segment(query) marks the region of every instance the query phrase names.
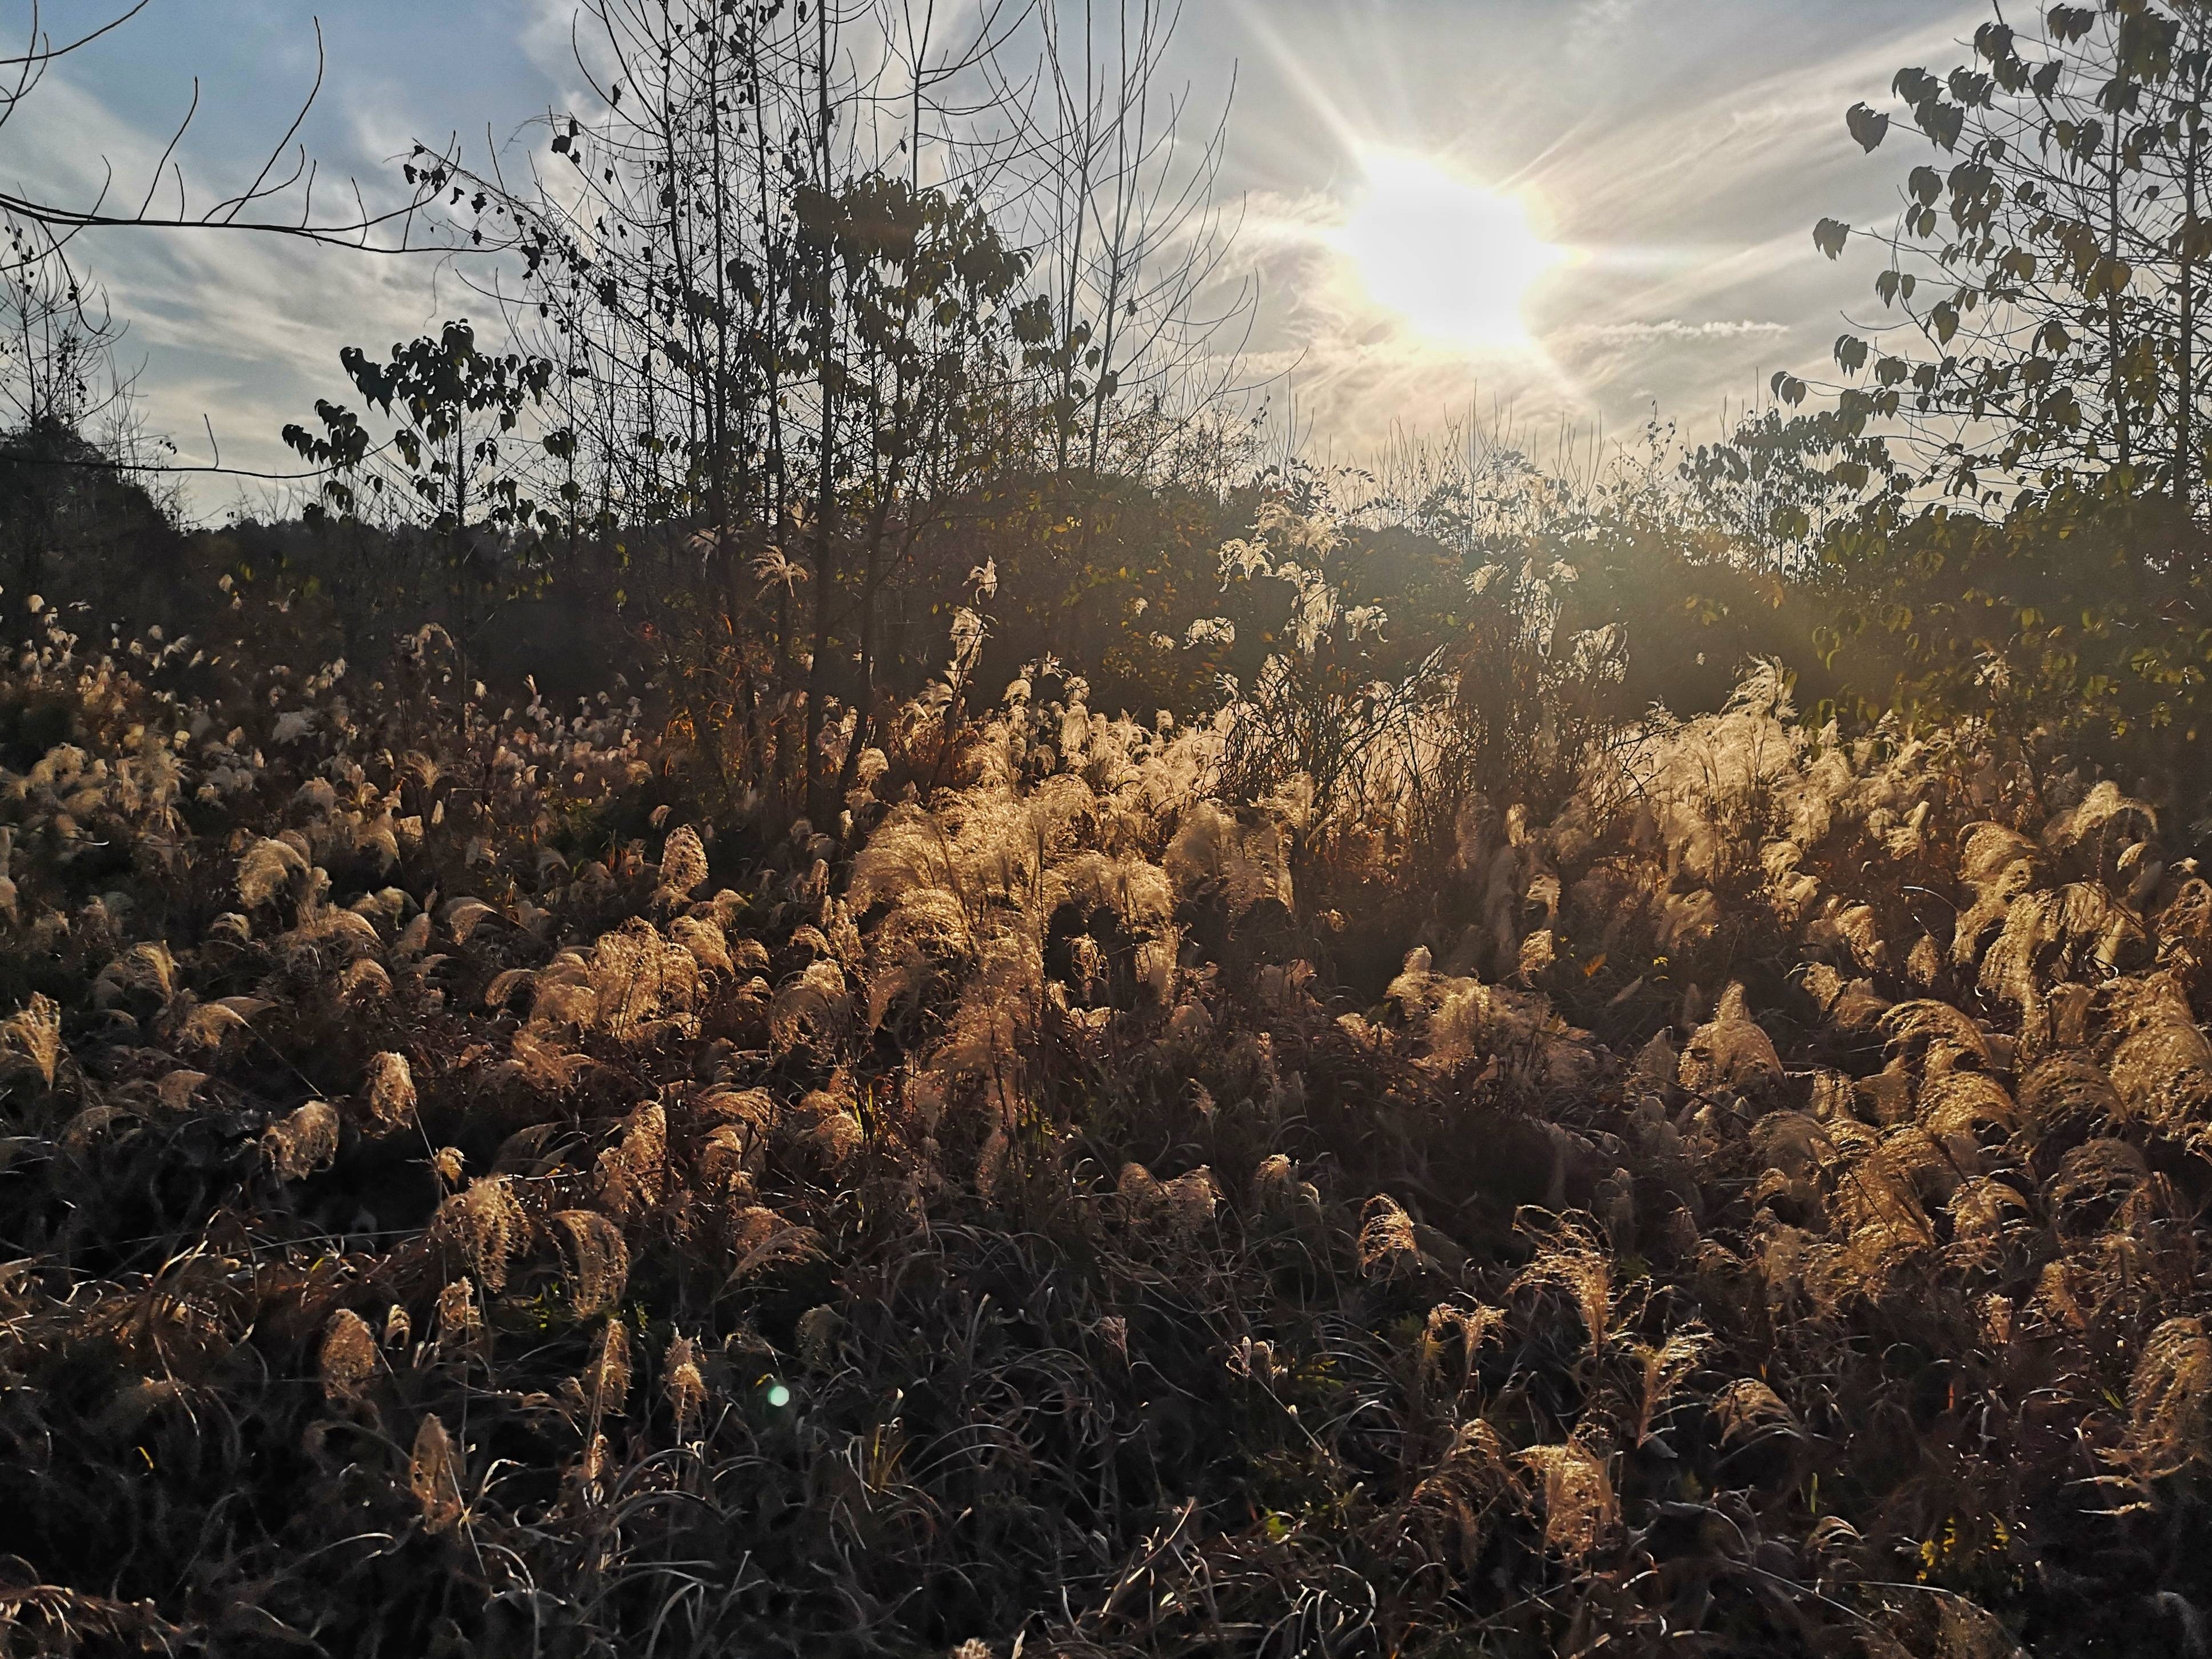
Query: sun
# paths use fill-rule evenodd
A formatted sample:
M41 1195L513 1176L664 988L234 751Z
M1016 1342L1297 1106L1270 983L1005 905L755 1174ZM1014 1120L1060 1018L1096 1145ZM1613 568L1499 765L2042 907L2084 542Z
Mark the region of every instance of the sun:
M1395 151L1373 150L1362 153L1367 191L1336 239L1373 302L1437 342L1464 348L1521 349L1532 343L1523 311L1528 294L1545 276L1566 261L1564 251L1543 240L1531 225L1525 200L1473 184L1431 160Z

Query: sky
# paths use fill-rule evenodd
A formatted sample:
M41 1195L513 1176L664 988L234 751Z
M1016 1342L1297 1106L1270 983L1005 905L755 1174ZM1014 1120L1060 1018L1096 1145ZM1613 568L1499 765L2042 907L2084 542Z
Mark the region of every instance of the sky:
M1843 112L1860 99L1884 107L1897 69L1959 63L1987 0L1184 0L1171 72L1200 114L1229 106L1219 191L1238 228L1231 260L1256 290L1242 374L1315 458L1358 463L1397 439L1435 437L1466 422L1510 425L1539 451L1560 433L1632 438L1655 414L1693 441L1710 437L1778 370L1818 371L1847 319L1872 311L1873 253L1859 247L1832 264L1812 245L1817 218L1887 224L1909 158L1898 143L1869 158L1846 135ZM245 183L314 82L319 22L325 84L300 134L328 192L350 176L374 196L414 140L500 146L571 87L567 0L383 0L320 12L298 0L153 0L137 19L58 68L0 130L0 179L82 198L113 167L118 195L136 198L198 83L199 112L179 159L201 191ZM380 258L235 236L117 230L87 237L75 251L130 326L121 357L138 374L149 423L190 460L283 469L280 428L345 390L338 349L406 338L470 307L460 274L431 258ZM1362 216L1393 162L1487 210L1502 201L1543 246L1526 291L1500 301L1518 338L1445 337L1393 304L1388 279L1442 215L1408 198L1395 242L1376 242ZM271 485L197 480L190 501L203 518L268 508ZM58 40L111 15L95 0L44 0L40 24ZM31 0L0 0L0 55L19 49Z

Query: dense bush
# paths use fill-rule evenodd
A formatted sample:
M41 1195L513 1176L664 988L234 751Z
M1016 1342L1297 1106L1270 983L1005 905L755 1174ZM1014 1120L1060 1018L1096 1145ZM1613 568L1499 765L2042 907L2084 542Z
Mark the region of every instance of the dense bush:
M137 477L116 467L110 455L70 425L44 421L0 432L0 580L20 593L36 593L52 574L64 574L82 591L97 591L119 608L135 612L175 583L183 542L169 517Z
M1895 708L1939 722L1972 717L2033 767L2048 767L2059 755L2091 756L2199 815L2212 781L2203 759L2212 674L2212 631L2205 628L2205 529L2163 498L2134 494L2109 482L2078 482L2023 501L2001 518L1949 509L1874 514L1837 530L1803 602L1828 614L1815 639L1834 669L1845 700L1863 712Z

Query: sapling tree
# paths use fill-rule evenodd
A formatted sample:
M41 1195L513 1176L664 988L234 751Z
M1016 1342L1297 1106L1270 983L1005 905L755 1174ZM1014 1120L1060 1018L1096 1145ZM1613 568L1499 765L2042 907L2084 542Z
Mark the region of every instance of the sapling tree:
M556 371L549 359L516 352L499 354L480 349L474 329L464 319L394 349L383 362L351 346L341 352L342 364L362 400L390 423L389 437L377 443L362 415L344 405L317 400L317 430L295 422L283 428L284 442L305 460L326 471L322 506L349 515L382 501L399 516L417 518L443 555L457 593L477 600L495 592L515 574L505 555L515 538L559 529L560 515L534 497L529 453L562 458L572 441L562 428L526 434L519 430L526 416L542 407Z
M2104 0L2094 5L2057 5L2026 30L1998 15L1975 33L1972 60L1941 76L1916 66L1898 72L1892 90L1927 154L1911 168L1897 224L1885 233L1822 220L1814 240L1832 259L1856 238L1873 241L1887 255L1874 290L1893 322L1842 336L1834 359L1855 383L1837 403L1846 421L1891 422L1909 435L1913 474L1966 496L2052 486L2069 471L2107 472L2191 506L2201 500L2206 467L2207 278L2212 260L2212 13L2200 0ZM1867 151L1880 149L1898 127L1892 116L1862 103L1849 112L1850 132ZM1802 401L1806 383L1784 374L1775 384L1787 401Z

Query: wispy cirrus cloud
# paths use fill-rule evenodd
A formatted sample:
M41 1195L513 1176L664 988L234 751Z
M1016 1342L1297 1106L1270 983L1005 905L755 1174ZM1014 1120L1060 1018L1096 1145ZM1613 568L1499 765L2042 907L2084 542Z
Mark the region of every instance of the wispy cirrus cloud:
M1655 321L1587 325L1563 330L1553 338L1604 344L1650 342L1693 343L1742 339L1753 337L1785 336L1791 332L1791 325L1770 321L1741 320L1692 322L1675 317Z
M1864 298L1869 272L1818 258L1808 233L1819 216L1873 224L1893 211L1898 156L1863 157L1842 132L1841 111L1860 97L1880 102L1900 64L1947 67L1987 9L1977 0L1706 0L1696 8L1640 0L1224 1L1187 8L1170 76L1202 112L1237 79L1222 185L1246 206L1236 268L1261 288L1243 380L1267 383L1318 445L1352 456L1395 428L1449 418L1476 404L1620 428L1658 407L1693 420L1753 392L1765 372L1822 363L1843 312ZM472 295L437 261L381 261L243 238L113 234L79 246L126 317L154 422L203 459L211 425L228 462L282 465L276 428L333 391L339 346L390 343L469 308ZM204 112L185 158L187 174L211 185L251 171L313 75L314 30L285 0L167 0L55 78L0 136L0 177L96 188L103 155L138 190L200 74ZM572 0L386 0L323 19L330 79L305 137L331 191L350 173L373 192L413 138L504 146L526 119L581 90L572 51ZM1413 337L1368 304L1328 240L1357 201L1360 143L1430 154L1475 179L1531 192L1543 231L1577 256L1530 301L1534 351L1451 356ZM58 34L98 0L48 0Z
M1656 407L1694 426L1742 404L1774 369L1823 363L1843 312L1863 297L1870 273L1822 260L1810 241L1814 220L1828 214L1867 224L1895 211L1896 157L1866 159L1844 133L1842 111L1862 97L1879 101L1899 64L1951 62L1986 8L1978 0L1871 0L1845 9L1802 0L1712 0L1698 9L1608 0L1555 9L1503 1L1411 0L1382 8L1238 0L1209 25L1208 46L1242 56L1238 142L1230 171L1254 193L1245 255L1267 295L1256 343L1292 386L1307 428L1352 453L1398 428L1492 404L1585 425L1634 426ZM1454 355L1408 338L1347 286L1326 241L1358 199L1358 145L1378 143L1431 155L1476 179L1529 193L1539 228L1575 255L1531 297L1527 318L1539 351Z

